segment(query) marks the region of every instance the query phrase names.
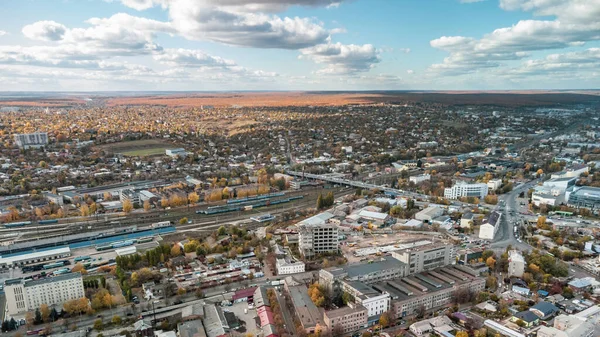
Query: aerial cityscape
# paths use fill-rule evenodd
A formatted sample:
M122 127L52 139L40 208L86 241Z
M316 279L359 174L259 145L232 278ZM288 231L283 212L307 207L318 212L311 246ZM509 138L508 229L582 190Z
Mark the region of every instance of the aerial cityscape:
M600 1L593 0L117 0L57 1L28 0L3 3L0 28L0 225L0 336L122 337L600 337Z

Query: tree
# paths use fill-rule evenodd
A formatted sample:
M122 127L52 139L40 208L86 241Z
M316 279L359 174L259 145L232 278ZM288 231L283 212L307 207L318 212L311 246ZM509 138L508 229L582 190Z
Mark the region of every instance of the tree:
M43 322L49 322L50 320L51 315L51 311L48 305L46 304L41 304L40 309L41 315Z
M114 315L111 320L114 325L120 325L122 321L121 317L116 315Z
M162 198L161 201L161 206L162 208L166 208L169 207L170 203L169 205L169 200L166 198Z
M194 204L198 202L200 198L198 194L195 192L193 192L188 195L188 201L192 204Z
M204 296L204 294L201 288L197 288L195 292L196 297L199 298L203 298Z
M100 331L103 329L103 324L102 319L96 319L94 322L93 327L95 330Z
M181 255L182 253L181 246L177 243L173 245L171 249L171 256L175 257Z
M179 224L187 224L188 222L188 218L186 217L184 217L179 220Z
M25 318L26 324L29 329L34 325L34 321L35 317L34 317L33 313L29 312L27 312L25 316Z
M524 327L526 324L522 319L518 319L516 322L516 324L520 327Z
M458 331L455 336L456 337L469 337L469 334L465 331Z
M179 296L186 294L186 290L183 288L178 288L177 291L177 295L181 295Z
M77 263L72 269L71 271L74 272L80 272L84 275L87 274L87 270L86 272L85 268L82 263Z
M40 308L36 308L35 312L35 316L34 323L37 324L41 324L43 321L41 313L39 309Z
M133 203L129 200L127 199L123 201L123 211L126 213L130 213L133 209Z
M486 265L491 269L489 270L493 270L495 266L496 262L496 260L491 256L489 257L488 257L486 261Z
M387 328L389 326L390 320L390 316L388 312L385 312L381 314L379 321L379 323L383 328Z
M143 207L146 212L150 211L151 207L150 201L149 200L145 200L143 204Z
M90 211L88 205L86 204L82 204L80 208L80 212L81 216L88 216L90 215Z
M317 209L322 209L324 207L324 203L322 194L319 194L317 201L317 206L316 204Z

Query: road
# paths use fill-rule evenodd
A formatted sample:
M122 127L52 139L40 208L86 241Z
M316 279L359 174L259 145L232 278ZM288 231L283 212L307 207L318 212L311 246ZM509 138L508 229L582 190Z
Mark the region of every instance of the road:
M520 250L528 250L532 248L526 242L518 242L514 234L514 224L523 220L523 216L519 213L523 211L517 201L518 196L522 191L527 195L527 191L538 183L539 178L516 187L511 191L499 197L499 206L495 208L503 213L498 231L494 237L491 247L499 250L504 249L509 245ZM501 210L503 206L503 211Z

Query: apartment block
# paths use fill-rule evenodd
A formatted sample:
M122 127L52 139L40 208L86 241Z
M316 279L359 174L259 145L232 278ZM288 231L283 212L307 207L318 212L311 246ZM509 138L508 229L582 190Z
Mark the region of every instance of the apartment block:
M516 250L513 250L509 251L509 259L508 276L522 277L525 270L525 262L524 258L520 252Z
M47 133L43 132L35 132L37 133L23 134L15 134L14 136L15 144L20 148L26 149L31 148L39 148L44 146L48 144L48 137Z
M43 304L51 306L56 305L60 305L70 300L81 298L85 296L81 273L69 273L47 278L25 282L21 279L7 280L4 287L7 305L6 307L9 315L13 315L37 309Z

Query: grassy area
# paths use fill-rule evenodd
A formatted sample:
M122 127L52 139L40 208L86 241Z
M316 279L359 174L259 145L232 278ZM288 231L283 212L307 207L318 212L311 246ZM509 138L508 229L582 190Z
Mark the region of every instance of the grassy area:
M142 157L147 156L149 156L160 155L165 154L165 150L169 148L167 147L161 147L157 148L151 148L135 150L127 151L121 153L125 156L131 157L138 156Z

